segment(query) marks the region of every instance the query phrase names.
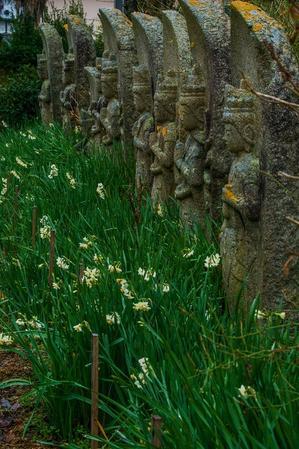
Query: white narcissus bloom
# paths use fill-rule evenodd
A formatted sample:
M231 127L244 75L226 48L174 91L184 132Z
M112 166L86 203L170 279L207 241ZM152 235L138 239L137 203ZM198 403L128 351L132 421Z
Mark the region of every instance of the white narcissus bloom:
M6 346L8 346L13 344L13 340L12 337L11 337L7 335L2 334L4 333L0 333L0 347L1 345Z
M112 312L111 314L107 314L106 317L106 321L108 325L120 324L121 321L120 316L117 312Z
M51 236L51 227L49 226L44 226L40 228L40 235L41 239L46 239L50 240Z
M168 293L170 290L170 288L169 284L165 283L162 285L162 289L163 293Z
M138 302L133 304L133 310L141 312L146 312L151 310L150 304L149 301L140 301Z
M56 261L57 266L63 270L67 270L69 269L69 265L64 257L58 257Z
M26 168L28 167L28 164L21 159L22 158L16 157L16 163L20 166Z
M75 178L68 172L66 174L66 178L67 178L71 187L71 188L76 189L77 183Z
M120 268L120 263L118 263L114 265L110 264L108 266L108 271L111 273L121 273L122 271L121 266Z
M48 176L49 179L53 179L53 178L58 176L58 169L56 165L54 164L52 164L51 167L50 174Z
M207 257L205 260L204 265L206 268L215 267L217 267L220 263L220 259L221 261L220 255L217 253Z
M267 313L265 313L260 310L256 310L255 315L256 319L260 320L261 319L266 319L268 317Z
M104 200L106 195L105 191L104 186L102 183L98 183L96 191L100 198Z
M1 195L3 196L7 193L8 187L8 179L6 178L2 178L2 186Z
M97 284L100 276L100 271L98 268L94 268L92 269L87 267L84 271L82 281L86 283L86 284L90 289L93 285Z
M85 328L89 330L90 332L91 330L90 326L88 322L84 320L83 322L78 324L74 326L73 325L73 329L77 332L83 332L84 327Z
M92 247L93 243L93 242L86 237L84 237L83 240L83 242L79 243L79 248L82 249L86 250L87 249L91 247Z
M194 250L189 248L187 248L183 250L182 253L183 258L189 258L193 256L194 254Z
M256 391L250 386L244 387L246 386L242 385L240 386L242 387L238 388L240 398L241 397L245 397L243 398L248 399L249 397L253 397L256 398Z
M15 170L11 170L10 173L12 175L17 179L20 180L20 176Z

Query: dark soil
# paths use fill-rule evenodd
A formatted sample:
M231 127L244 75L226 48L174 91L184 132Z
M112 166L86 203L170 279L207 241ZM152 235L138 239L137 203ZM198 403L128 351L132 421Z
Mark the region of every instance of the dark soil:
M20 399L29 390L22 387L12 387L5 389L0 389L0 449L45 449L47 447L34 442L34 439L37 439L34 434L34 430L29 430L23 439L24 427L31 415L33 409L31 405L23 405L27 402ZM31 373L31 369L30 365L20 358L17 354L5 351L0 351L0 383L12 379L30 379Z

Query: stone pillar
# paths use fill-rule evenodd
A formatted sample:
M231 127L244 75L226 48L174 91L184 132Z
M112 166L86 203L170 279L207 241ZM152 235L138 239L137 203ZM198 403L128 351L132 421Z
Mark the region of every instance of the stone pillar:
M154 161L151 167L151 170L154 177L152 192L152 199L154 206L174 196L175 189L174 162L176 142L177 138L176 105L179 93L179 88L187 72L192 67L192 62L190 44L186 23L184 17L176 11L164 11L160 14L163 26L163 77L161 77L157 86L154 99L154 106L156 126L155 132L151 136L151 150L154 156Z
M257 292L261 294L262 306L272 309L283 309L298 314L299 299L298 282L299 275L298 262L298 228L299 202L297 172L299 164L298 140L299 134L299 123L298 114L274 101L270 102L260 97L260 122L261 130L255 146L256 157L259 162L260 189L259 194L260 211L256 218L255 230L259 229L260 237L258 256L255 263L256 268L248 285L257 284ZM231 4L231 13L232 27L231 32L233 84L238 88L241 80L244 76L255 91L291 102L298 102L298 97L293 92L299 88L298 66L287 37L281 25L271 18L263 11L250 3L234 0ZM254 298L255 290L247 292L247 301ZM242 207L242 200L237 202ZM231 191L234 197L234 186ZM244 227L247 233L247 222ZM256 251L254 245L251 250ZM257 138L253 132L252 137Z
M86 123L82 123L81 116L84 121L89 104L89 84L87 75L84 69L85 66L95 66L96 54L95 45L90 31L80 17L73 16L69 16L67 20L67 27L68 51L64 63L64 89L61 95L61 99L64 111L64 123L65 127L72 127L76 124L81 124L84 129Z
M181 217L184 224L189 227L200 224L203 229L205 228L205 211L204 188L204 172L206 157L205 118L206 98L206 89L203 80L195 67L186 77L181 86L180 91L177 111L178 131L178 139L176 143L175 154L175 181L176 185L175 196L180 203Z
M62 121L62 117L61 106L59 98L59 94L62 88L62 72L64 53L63 51L62 40L55 28L49 24L43 24L40 28L43 44L43 54L38 56L38 71L43 82L41 92L39 96L41 111L42 121L47 124L55 121L59 123Z
M136 54L133 29L131 21L120 11L116 9L100 8L99 13L103 28L104 44L107 58L111 57L116 60L113 64L117 71L118 88L117 91L117 100L119 101L122 115L121 132L124 149L132 143L132 127L136 117L133 98L133 67L136 61ZM105 70L105 64L102 69Z
M220 246L222 261L224 287L228 298L229 309L233 312L239 300L240 294L244 301L244 310L249 311L251 301L260 291L261 271L260 266L261 256L261 231L260 227L261 209L261 178L259 153L260 127L261 120L259 111L257 98L251 93L243 89L227 85L225 93L225 103L223 119L225 126L224 140L233 157L227 184L223 187L223 214L224 220L221 231Z
M134 66L133 79L133 91L135 108L138 114L138 118L133 127L133 141L136 153L136 188L139 195L146 193L150 194L152 187L152 183L153 177L150 168L153 161L153 155L150 148L149 142L151 133L154 132L155 126L153 111L154 92L157 82L158 75L162 72L162 48L163 44L162 23L158 18L141 13L134 13L132 16L133 27L137 52L138 66Z
M224 124L222 118L222 107L225 85L231 81L230 62L230 44L229 17L225 13L223 0L178 0L186 19L191 43L191 48L194 59L200 66L204 77L207 91L207 99L206 132L209 149L207 156L205 172L205 187L206 209L214 219L220 219L222 206L221 199L222 189L227 180L232 158L230 153L223 143Z
M90 102L89 107L87 113L87 119L85 119L90 121L90 126L88 126L90 133L89 148L95 146L95 144L99 145L103 136L104 131L100 119L100 114L101 110L105 105L103 101L102 92L101 78L102 66L102 58L96 58L96 67L85 67L85 71L89 82L89 92Z

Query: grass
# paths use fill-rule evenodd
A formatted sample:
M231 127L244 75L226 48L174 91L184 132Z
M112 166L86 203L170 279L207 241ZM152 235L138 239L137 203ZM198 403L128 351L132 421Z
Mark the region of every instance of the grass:
M218 252L217 244L207 241L199 229L192 232L184 230L180 223L176 203L170 202L159 214L152 210L147 198L140 205L134 194L133 156L124 160L120 146L88 155L75 152L74 145L80 137L66 134L58 127L47 127L37 124L22 132L7 130L0 135L1 186L0 243L0 329L3 349L15 351L32 363L34 377L30 380L9 380L0 386L4 388L17 383L31 386L36 409L45 409L48 423L55 428L64 448L73 449L87 447L90 409L91 331L100 335L100 386L99 419L105 431L101 438L103 448L150 448L150 415L157 414L163 418L163 448L272 449L296 448L298 440L298 365L296 361L298 346L297 330L289 325L277 314L270 314L261 322L256 317L257 301L253 303L249 314L244 317L240 308L231 318L226 314L221 286L221 266L205 267L206 258ZM49 230L56 231L55 259L54 284L48 286ZM32 212L35 206L38 210L36 245L32 245ZM76 444L78 429L82 429L80 443ZM5 343L4 336L13 338Z

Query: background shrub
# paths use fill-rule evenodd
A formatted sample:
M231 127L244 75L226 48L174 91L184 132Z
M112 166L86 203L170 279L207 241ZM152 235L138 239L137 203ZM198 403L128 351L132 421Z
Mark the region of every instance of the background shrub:
M42 43L40 35L35 25L34 19L27 15L21 16L14 20L13 25L13 31L10 41L2 40L0 43L0 66L2 69L0 81L0 122L4 121L11 126L19 126L25 121L37 116L39 112L38 103L38 95L41 83L38 77L36 68L37 56L42 50Z
M30 65L22 65L16 72L8 75L4 84L0 85L0 120L5 122L10 126L16 126L20 125L24 122L31 119L39 114L38 97L40 89L40 81L35 68Z

